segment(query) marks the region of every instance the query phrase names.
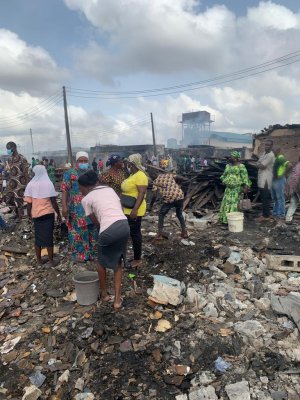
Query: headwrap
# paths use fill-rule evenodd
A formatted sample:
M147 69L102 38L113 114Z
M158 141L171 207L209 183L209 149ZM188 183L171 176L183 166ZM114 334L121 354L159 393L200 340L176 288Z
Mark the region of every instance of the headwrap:
M89 159L89 156L87 152L83 151L80 151L76 153L76 160L77 162L79 158L84 157L88 159Z
M26 197L30 197L38 199L42 199L52 197L57 197L58 193L56 192L53 184L49 178L45 166L41 165L36 165L33 169L34 174L35 174L31 181L30 181L26 187L24 195Z
M142 158L141 154L137 153L135 154L133 154L128 157L128 161L133 164L140 170L144 171L144 169L142 165Z
M118 154L113 154L111 155L110 155L106 163L106 165L107 167L115 165L118 161L122 159Z
M241 159L241 153L237 151L233 151L232 150L231 155L233 158Z

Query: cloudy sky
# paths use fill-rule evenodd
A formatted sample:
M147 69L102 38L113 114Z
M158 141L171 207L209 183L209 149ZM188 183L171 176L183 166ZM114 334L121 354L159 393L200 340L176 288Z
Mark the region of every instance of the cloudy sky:
M1 151L7 140L16 140L24 154L31 154L29 129L32 128L35 149L43 151L66 148L61 88L66 85L73 145L86 147L98 143L132 144L151 143L150 112L153 112L159 144L164 143L168 137L180 138L181 132L178 116L185 111L208 110L215 118L212 129L231 132L256 132L270 124L300 123L299 97L300 93L299 54L300 14L300 0L277 0L270 1L248 0L97 0L10 0L0 2L0 133L2 137ZM265 64L284 56L281 62ZM198 83L190 86L178 87L194 82ZM159 88L174 88L160 92ZM235 74L242 70L248 71L241 74ZM264 68L252 68L264 64Z

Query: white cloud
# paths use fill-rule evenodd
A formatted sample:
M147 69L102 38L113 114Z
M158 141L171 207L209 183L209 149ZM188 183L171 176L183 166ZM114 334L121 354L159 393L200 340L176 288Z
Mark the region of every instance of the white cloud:
M216 5L201 13L196 13L197 0L112 0L108 1L96 0L92 2L81 0L64 0L69 8L76 10L80 10L92 24L107 36L107 46L92 40L86 48L76 51L79 67L84 73L88 73L107 83L117 76L144 72L158 74L165 74L186 71L216 70L218 64L228 65L231 56L230 51L224 49L224 42L230 43L234 39L235 33L235 16L224 6Z
M145 85L150 86L157 75L161 80L170 75L179 83L191 81L190 76L208 77L230 72L261 63L298 49L299 14L271 1L261 3L256 7L250 8L245 16L238 18L223 5L215 5L200 13L196 7L199 2L195 0L64 0L71 9L82 12L101 35L101 42L95 39L77 52L77 62L86 82L91 77L107 83L124 82L130 74L130 82L134 86L136 74L145 77ZM157 132L158 142L163 144L168 137L181 138L181 127L177 118L184 112L207 109L215 118L212 130L240 132L258 131L265 126L277 123L295 123L300 121L298 107L300 92L299 64L294 65L221 86L212 87L192 92L159 98L141 98L134 100L105 101L105 108L113 117L98 111L87 111L84 106L73 105L69 97L70 120L73 145L87 147L100 143L128 144L151 143L152 139L149 113L153 111ZM9 116L39 105L41 101L40 93L56 85L65 72L60 69L44 49L30 46L11 32L0 30L5 44L0 41L0 87L7 90L0 91L0 107L2 115ZM66 148L65 129L62 105L60 104L37 115L34 120L16 119L21 124L8 130L0 129L3 141L15 138L26 149L30 148L29 127L33 129L36 147L42 150ZM139 82L139 87L131 87L136 90L145 88ZM142 118L143 124L131 123ZM88 110L93 108L88 102Z
M300 13L295 13L283 6L270 1L263 1L256 7L249 8L246 16L238 18L223 5L213 5L202 12L197 11L198 0L112 0L108 2L104 0L87 1L83 0L65 0L66 5L72 9L82 12L94 27L107 39L103 42L95 40L88 42L85 47L75 51L79 70L105 83L115 82L118 77L143 73L151 75L184 73L188 75L192 72L206 75L227 72L266 61L297 49L300 26Z
M265 2L261 2L258 7L254 7L249 9L247 15L250 22L257 26L264 28L271 28L276 30L299 29L300 24L300 18L299 14L295 14L290 10L280 4L276 4L271 1L267 1Z
M5 29L0 29L0 88L12 91L16 93L27 92L35 95L51 93L59 87L59 83L63 82L68 77L68 73L64 70L58 67L47 51L40 47L30 46L26 42L19 38L17 34Z

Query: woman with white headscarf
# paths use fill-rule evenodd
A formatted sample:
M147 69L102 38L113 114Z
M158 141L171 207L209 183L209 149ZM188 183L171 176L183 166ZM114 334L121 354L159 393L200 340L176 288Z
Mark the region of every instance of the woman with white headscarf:
M62 220L56 198L57 196L53 183L49 179L45 166L41 165L36 165L33 169L34 177L28 184L25 189L24 198L27 203L28 217L33 220L35 231L35 248L38 266L42 264L41 255L41 248L47 248L50 266L54 266L53 237L55 214L56 213L59 221Z
M79 190L78 179L79 177L90 169L89 162L88 153L81 151L76 154L76 163L75 168L72 168L65 172L62 185L61 184L62 196L62 213L65 218L68 229L69 246L72 259L75 262L83 262L95 259L96 257L96 246L98 233L90 218L85 216L85 212L81 203L83 197Z

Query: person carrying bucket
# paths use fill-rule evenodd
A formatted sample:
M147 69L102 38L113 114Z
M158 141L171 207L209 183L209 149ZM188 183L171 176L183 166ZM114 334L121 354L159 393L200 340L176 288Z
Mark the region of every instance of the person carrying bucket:
M229 160L230 164L227 164L224 172L220 179L226 187L222 201L219 213L219 221L224 224L228 224L227 214L233 212L237 212L240 199L241 192L247 193L249 188L251 184L246 167L241 163L240 164L241 154L237 151L232 151Z

